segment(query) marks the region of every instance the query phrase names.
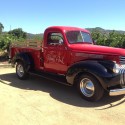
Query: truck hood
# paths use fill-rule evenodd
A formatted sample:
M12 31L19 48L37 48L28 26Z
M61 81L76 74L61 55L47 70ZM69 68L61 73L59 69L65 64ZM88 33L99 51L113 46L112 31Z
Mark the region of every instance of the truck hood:
M96 54L94 53L99 54L103 54L114 55L118 55L125 56L125 49L117 48L103 46L90 44L70 44L69 47L71 50L79 52L93 53Z

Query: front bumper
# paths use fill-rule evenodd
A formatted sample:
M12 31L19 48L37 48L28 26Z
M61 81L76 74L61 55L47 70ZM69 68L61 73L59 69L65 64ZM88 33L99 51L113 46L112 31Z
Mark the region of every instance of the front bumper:
M125 93L125 65L121 65L119 68L120 80L120 84L122 88L112 89L109 91L109 95L111 96L124 95Z
M109 95L111 96L124 95L125 93L125 88L121 88L123 89L114 89L109 91Z
M108 88L107 86L108 90L110 96L125 95L125 69L123 68L122 67L119 71L119 73L113 75L113 77L110 77L109 81L107 82L108 84Z

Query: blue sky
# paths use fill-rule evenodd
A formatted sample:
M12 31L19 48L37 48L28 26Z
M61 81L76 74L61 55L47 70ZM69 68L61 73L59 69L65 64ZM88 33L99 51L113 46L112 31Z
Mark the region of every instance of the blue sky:
M31 33L43 33L46 28L50 26L61 25L70 26L74 26L84 28L103 27L101 28L108 29L121 30L125 30L125 0L0 0L0 6L1 4L0 11L0 22L5 26L4 31L9 31L10 29L21 28L25 31Z

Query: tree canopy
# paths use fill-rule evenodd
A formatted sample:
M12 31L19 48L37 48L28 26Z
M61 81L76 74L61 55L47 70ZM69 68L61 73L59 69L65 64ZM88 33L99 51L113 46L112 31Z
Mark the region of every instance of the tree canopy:
M15 29L8 32L8 34L14 35L12 36L19 38L17 39L22 38L26 39L26 32L23 31L22 28L17 28L19 29Z
M0 25L0 50L6 50L7 49L8 51L9 46L11 43L12 42L17 41L15 42L21 41L25 41L27 36L26 32L24 32L21 28L15 29L11 31L2 33L2 31L4 27L1 22Z
M91 33L93 39L97 41L97 45L109 46L112 47L125 48L125 34L123 33L119 33L115 31L114 31L107 33L102 33L98 30L93 30Z
M0 24L0 34L1 34L4 28L3 24L1 22Z

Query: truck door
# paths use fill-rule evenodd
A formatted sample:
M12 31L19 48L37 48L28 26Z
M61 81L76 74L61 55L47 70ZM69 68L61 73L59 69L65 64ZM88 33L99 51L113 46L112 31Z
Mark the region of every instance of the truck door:
M67 70L68 66L67 68L67 48L65 44L64 43L64 39L62 34L58 32L59 33L55 32L57 33L50 32L52 33L48 33L47 37L47 41L46 45L47 44L44 50L44 69L50 72L52 72L64 74Z

